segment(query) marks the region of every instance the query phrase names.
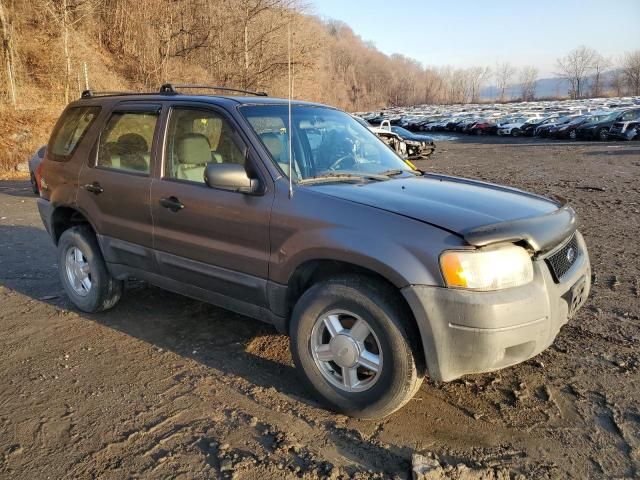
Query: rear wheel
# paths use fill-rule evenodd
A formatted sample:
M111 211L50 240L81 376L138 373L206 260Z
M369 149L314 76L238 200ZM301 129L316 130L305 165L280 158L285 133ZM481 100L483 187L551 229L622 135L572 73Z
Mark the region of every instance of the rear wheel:
M408 316L406 310L388 287L381 282L365 277L350 275L318 283L305 292L294 307L290 328L291 349L295 363L310 388L338 412L361 418L381 418L397 410L413 396L422 382L422 357L415 341L418 336L414 326L406 320Z
M517 128L514 128L511 132L511 136L514 137L516 137L520 136L521 130Z
M575 130L571 130L569 133L569 138L573 140L575 140L577 138L577 134Z
M66 292L71 300L80 310L91 313L106 310L113 307L120 299L123 289L123 282L115 279L108 272L95 236L92 230L86 226L77 226L64 231L58 242L58 264L60 277Z

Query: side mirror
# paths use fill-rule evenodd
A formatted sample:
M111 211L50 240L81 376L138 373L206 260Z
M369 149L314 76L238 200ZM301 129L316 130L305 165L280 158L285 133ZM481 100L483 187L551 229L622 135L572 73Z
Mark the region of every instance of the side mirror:
M262 193L262 187L258 179L249 178L243 165L228 163L208 163L205 169L204 176L205 183L212 188L233 191L253 195L258 195Z

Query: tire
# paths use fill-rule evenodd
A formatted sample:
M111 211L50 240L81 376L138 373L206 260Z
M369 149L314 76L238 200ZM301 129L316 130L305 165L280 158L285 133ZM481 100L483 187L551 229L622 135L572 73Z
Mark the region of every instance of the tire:
M515 128L511 131L511 135L512 137L516 137L520 136L520 129L516 128Z
M30 181L33 193L36 195L39 195L39 190L36 179L34 173L31 173L30 176Z
M108 272L95 236L92 229L87 226L76 226L64 231L58 242L58 262L60 277L65 290L70 299L76 307L85 312L92 313L103 311L112 308L120 299L123 289L123 282L115 279ZM86 275L88 282L80 279L82 275Z
M600 128L597 133L596 136L598 140L603 141L607 141L608 139L608 129L606 128Z
M294 307L290 327L290 345L295 364L309 388L325 401L333 410L350 416L369 419L385 417L400 408L411 399L421 385L424 374L424 363L421 350L416 341L420 337L414 324L407 320L411 315L386 284L365 276L346 275L315 284L303 294ZM339 342L350 336L353 325L363 319L369 329L354 353ZM332 342L322 345L332 358L328 361L318 360L318 343L319 333ZM344 330L334 335L326 326L328 317L339 318ZM356 371L352 388L346 385L351 375L344 375L345 369L336 362L356 364L348 369ZM377 373L366 368L360 361L364 356L375 359L369 363L374 365L377 356L379 368Z

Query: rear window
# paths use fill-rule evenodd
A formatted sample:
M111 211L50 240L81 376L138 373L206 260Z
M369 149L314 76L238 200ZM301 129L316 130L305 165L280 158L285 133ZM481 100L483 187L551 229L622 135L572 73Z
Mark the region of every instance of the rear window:
M69 160L82 140L91 125L100 112L100 107L96 106L87 106L85 107L74 107L67 110L57 124L52 135L49 152L51 157L57 161L65 161Z

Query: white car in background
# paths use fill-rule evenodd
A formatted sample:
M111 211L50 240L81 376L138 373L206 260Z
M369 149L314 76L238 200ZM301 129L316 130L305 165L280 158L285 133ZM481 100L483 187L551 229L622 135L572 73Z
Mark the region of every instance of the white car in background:
M505 136L511 136L515 137L519 136L521 132L524 125L534 122L540 119L539 115L534 117L520 117L513 119L507 121L509 122L499 125L497 131L498 135Z

